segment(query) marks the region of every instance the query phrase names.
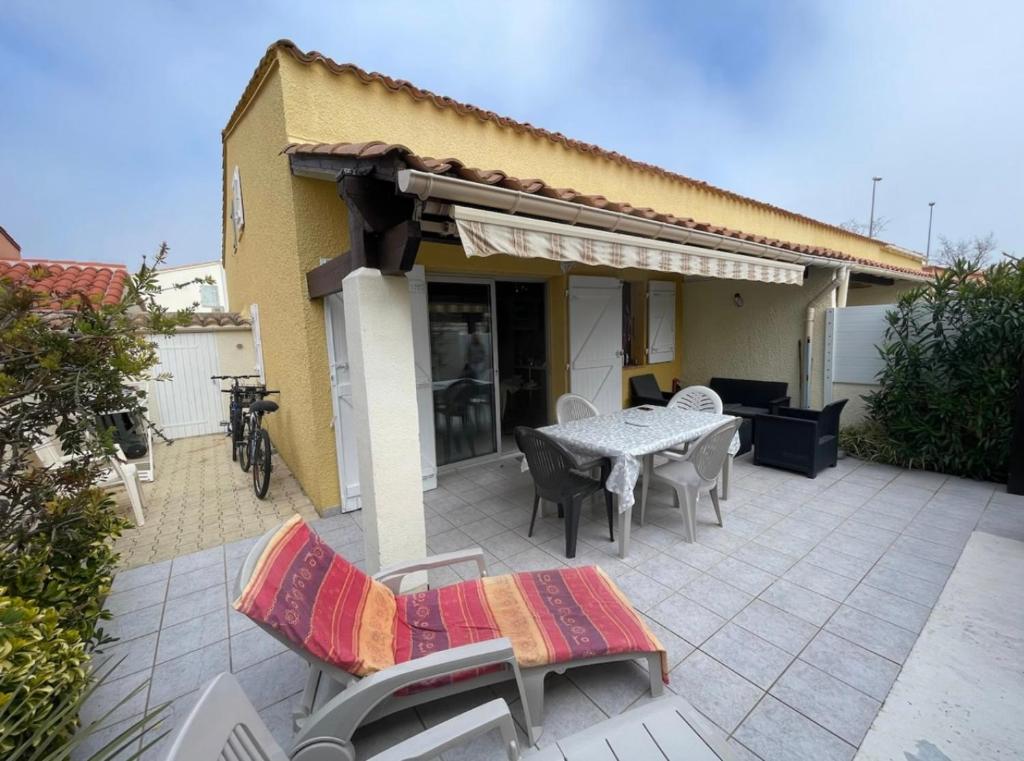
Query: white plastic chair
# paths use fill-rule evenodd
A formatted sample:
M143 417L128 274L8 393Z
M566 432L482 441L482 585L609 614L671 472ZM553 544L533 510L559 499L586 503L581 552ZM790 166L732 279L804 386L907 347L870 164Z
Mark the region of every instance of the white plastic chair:
M618 716L597 723L542 750L523 752L509 708L504 699L495 699L457 715L415 735L368 759L368 761L421 761L440 757L444 752L497 729L500 734L502 747L507 760L563 761L567 759L612 758L607 748L629 748L639 753L639 758L685 758L697 761L732 761L735 757L726 744L726 737L679 696L657 698ZM235 678L223 672L204 688L203 693L176 733L165 761L354 761L357 752L352 743L341 740L325 725L325 731L310 735L299 733L288 752L278 744Z
M723 413L723 403L721 397L713 390L705 386L693 385L682 389L673 396L667 404L668 408L705 412L719 414Z
M139 471L135 464L128 463L121 447L115 444L115 456L108 458L109 469L99 485L106 487L123 484L130 502L136 526L144 526L144 506ZM58 437L54 436L34 448L35 455L44 467L54 467L63 465L74 460L74 455L63 454Z
M696 541L696 508L700 494L709 493L718 519L718 524L722 526L722 517L719 502L718 481L728 456L728 448L740 424L740 419L736 418L717 427L704 435L691 445L685 458L672 460L653 469L651 482L665 484L673 489L675 506L684 510L684 517L690 541Z
M559 397L556 403L556 419L559 424L598 416L599 411L589 400L576 394L566 393Z

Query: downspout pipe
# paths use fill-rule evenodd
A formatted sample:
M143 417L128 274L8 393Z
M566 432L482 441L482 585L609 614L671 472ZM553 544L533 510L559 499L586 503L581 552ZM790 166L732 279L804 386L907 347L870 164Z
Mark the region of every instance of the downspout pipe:
M839 290L843 289L843 279L840 271L834 270L830 281L809 301L806 309L805 326L803 376L801 380L801 407L807 409L811 404L811 388L814 326L816 310L814 304L826 296L835 294ZM845 302L845 293L841 297ZM846 281L848 282L848 269Z

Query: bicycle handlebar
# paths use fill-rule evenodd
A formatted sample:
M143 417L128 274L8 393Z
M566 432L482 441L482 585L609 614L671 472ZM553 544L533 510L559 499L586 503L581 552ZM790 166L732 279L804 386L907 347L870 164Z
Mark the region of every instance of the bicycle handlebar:
M256 378L261 377L257 374L249 374L247 375L221 375L209 376L213 380L225 380L223 379L232 380L237 379Z

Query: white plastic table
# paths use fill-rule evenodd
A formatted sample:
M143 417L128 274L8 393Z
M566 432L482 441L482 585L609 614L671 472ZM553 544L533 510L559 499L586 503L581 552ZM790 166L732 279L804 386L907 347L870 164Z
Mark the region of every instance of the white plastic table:
M570 450L583 455L607 457L611 460L612 468L605 486L616 497L619 511L619 556L627 557L635 487L643 470L644 476L642 499L645 499L654 454L694 441L734 417L729 415L655 407L643 406L539 429ZM738 432L730 446L722 477L722 497L726 499L732 460L740 445Z

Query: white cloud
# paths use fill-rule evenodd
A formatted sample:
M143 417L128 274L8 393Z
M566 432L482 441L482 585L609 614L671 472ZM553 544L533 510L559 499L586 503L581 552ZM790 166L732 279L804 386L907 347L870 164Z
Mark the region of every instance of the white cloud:
M713 37L704 23L716 9L700 6L669 14L654 6L584 2L332 2L253 6L125 4L26 3L6 7L0 27L0 99L18 104L17 118L7 122L0 152L0 220L34 255L132 260L167 237L180 261L217 257L220 246L220 130L266 45L279 37L469 102L831 222L867 217L872 174L882 175L877 212L893 220L885 236L900 245L923 250L929 200L936 200L936 232L955 238L993 231L1003 248L1024 251L1024 143L1019 136L1024 107L1024 47L1018 43L1024 8L1017 3L921 3L735 4ZM730 24L740 42L729 45Z

